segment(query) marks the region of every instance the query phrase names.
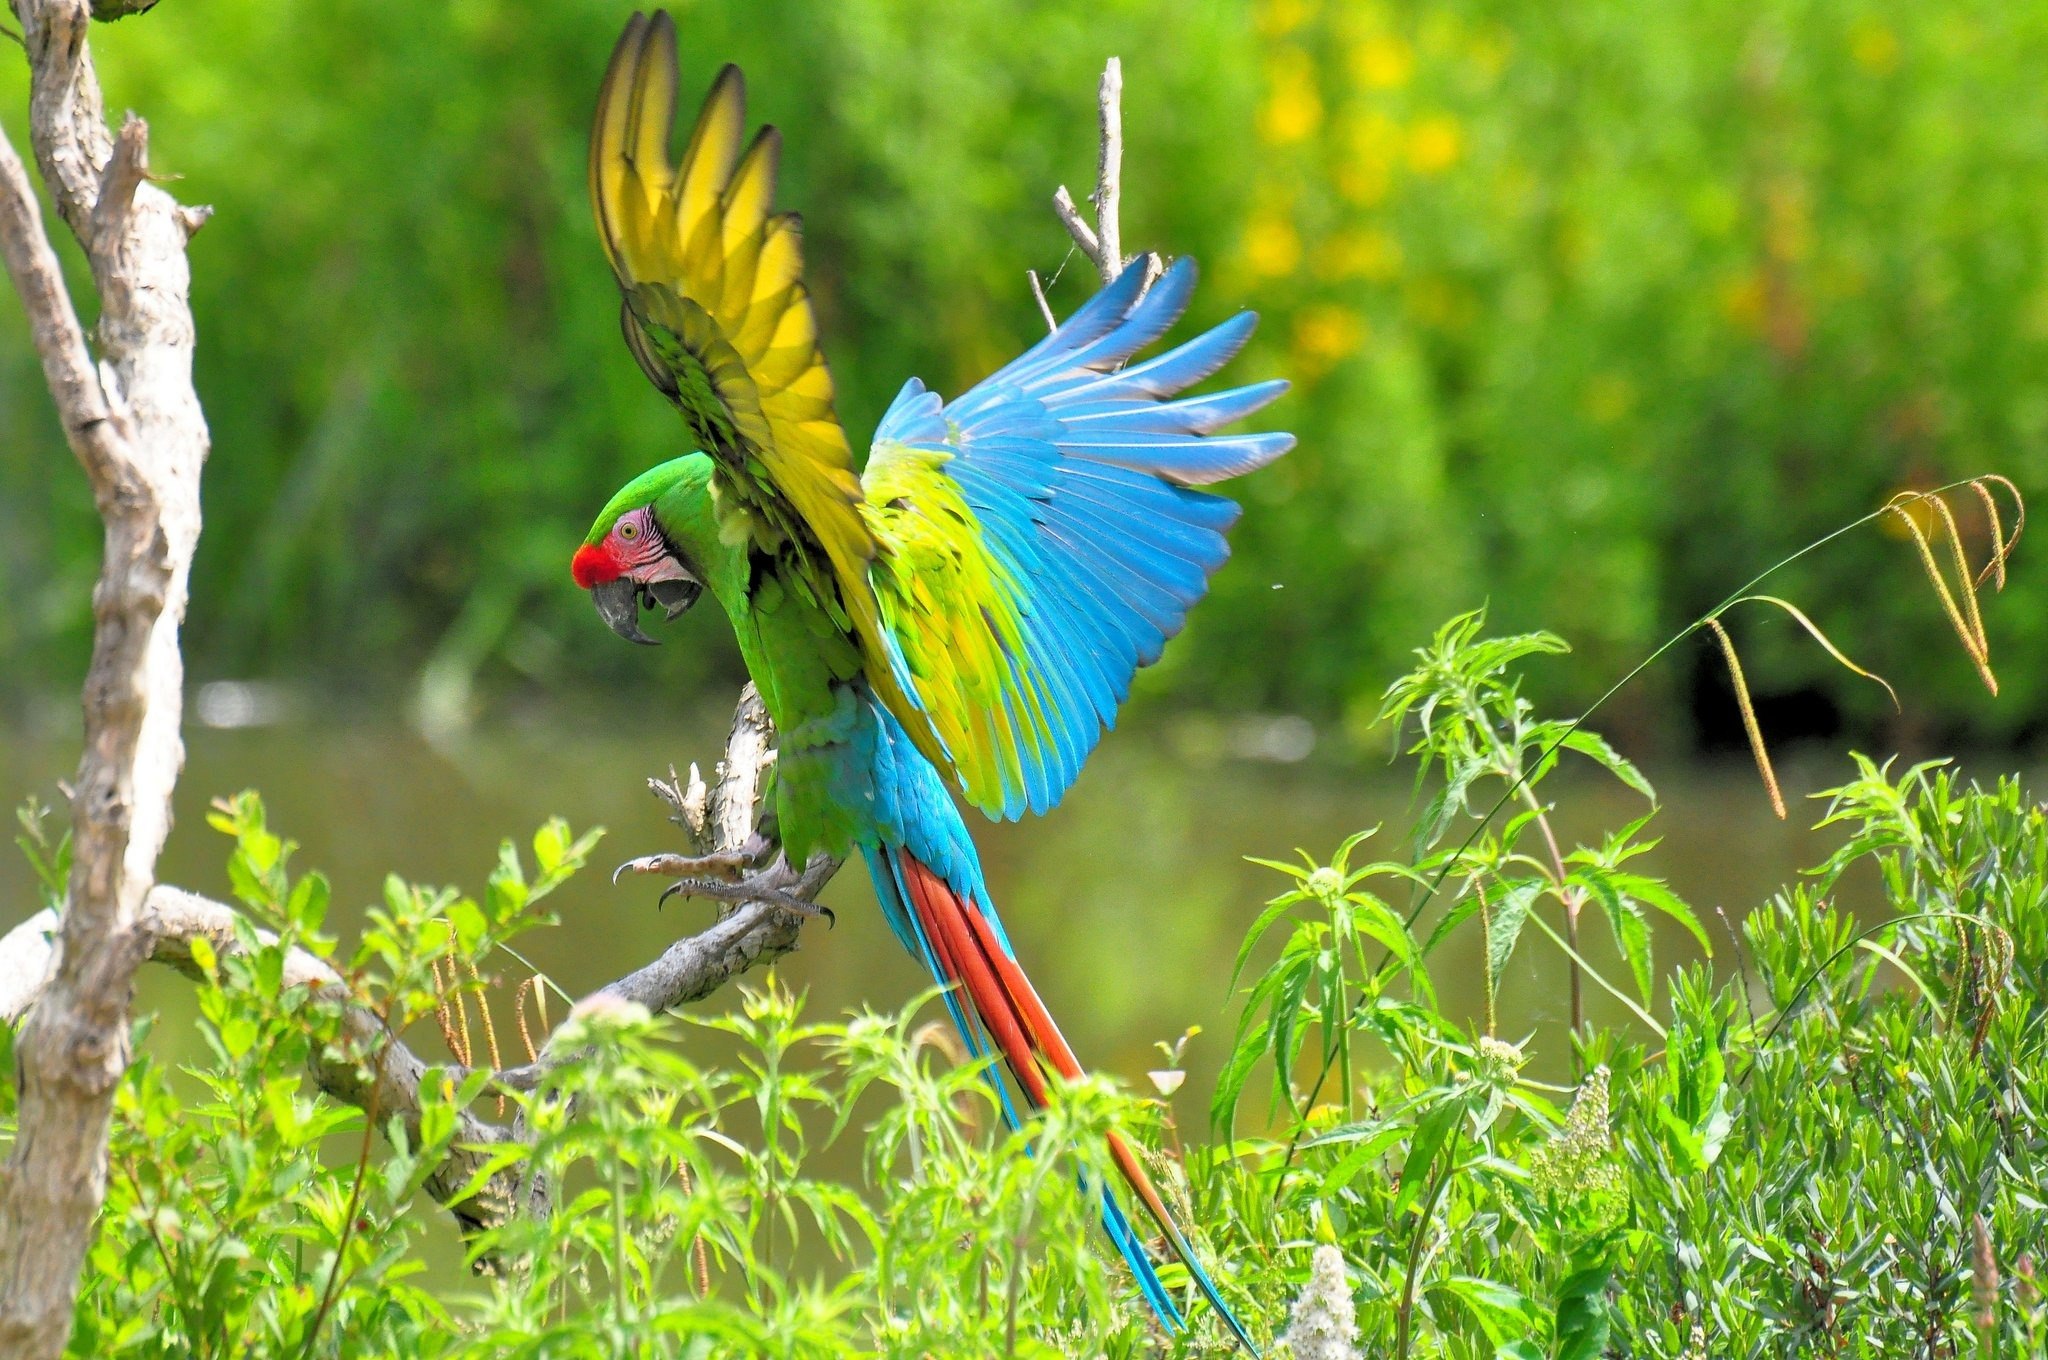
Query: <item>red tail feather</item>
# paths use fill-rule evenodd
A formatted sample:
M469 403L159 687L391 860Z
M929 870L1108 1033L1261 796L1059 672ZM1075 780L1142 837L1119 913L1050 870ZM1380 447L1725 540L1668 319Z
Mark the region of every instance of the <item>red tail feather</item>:
M949 982L955 982L1034 1109L1047 1103L1047 1069L1069 1080L1078 1079L1084 1071L1018 962L1003 948L992 923L974 903L962 900L943 880L904 850L898 852L911 905ZM1127 1182L1177 1252L1185 1257L1188 1249L1163 1200L1128 1141L1113 1133L1109 1140L1113 1159Z

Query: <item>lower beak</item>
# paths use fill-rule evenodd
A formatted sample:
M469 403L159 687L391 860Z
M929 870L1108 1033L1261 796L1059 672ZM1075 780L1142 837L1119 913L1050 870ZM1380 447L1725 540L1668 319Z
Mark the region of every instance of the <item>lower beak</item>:
M638 625L639 601L639 585L624 576L590 588L590 595L598 614L613 631L626 640L645 645L658 645L655 639L642 632Z

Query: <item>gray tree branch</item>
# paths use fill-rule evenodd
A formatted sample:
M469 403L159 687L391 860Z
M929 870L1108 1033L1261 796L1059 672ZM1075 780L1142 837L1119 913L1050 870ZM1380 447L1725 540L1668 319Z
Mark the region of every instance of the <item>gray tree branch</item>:
M29 145L59 213L86 252L100 300L96 367L65 293L27 176L10 144L0 158L0 234L9 275L29 314L32 334L68 440L91 482L105 528L105 557L93 598L95 640L82 698L85 742L72 796L74 866L47 973L16 1044L20 1100L16 1142L0 1180L0 1356L55 1357L68 1339L79 1270L104 1193L108 1121L113 1090L126 1064L132 975L151 947L141 925L144 902L170 822L170 800L181 765L182 668L178 645L191 558L200 528L199 480L209 440L190 374L194 341L185 244L203 216L183 209L147 179L147 129L131 116L117 141L109 132L85 36L92 14L86 0L12 0L31 70Z
M591 993L578 1007L604 1000L637 1004L655 1013L708 996L751 967L771 961L796 947L803 917L770 902L750 902L733 909L706 930L672 944L659 958ZM334 1099L402 1121L417 1147L422 1087L436 1070L457 1083L468 1073L458 1065L428 1063L366 1007L348 1004L346 984L325 961L296 948L288 953L283 981L345 1005L345 1022L356 1051L373 1055L367 1075L358 1063L315 1056L310 1075ZM773 729L751 684L741 694L715 788L707 788L693 766L690 784L655 785L700 846L733 853L756 845L758 804L766 768L774 761ZM489 1147L522 1137L523 1128L489 1122L471 1112L463 1115L454 1151L427 1181L427 1188L468 1233L501 1225L516 1213L545 1213L550 1189L515 1167L498 1173L470 1200L460 1194L485 1163ZM203 937L222 958L240 949L237 908L160 884L149 892L139 928L150 960L196 977L192 942ZM45 910L0 938L0 1021L13 1023L39 1001L49 987L59 916ZM497 1084L511 1090L532 1090L564 1056L550 1041L535 1062L497 1074ZM821 860L801 874L787 873L778 890L808 903L821 890L837 863ZM274 943L275 936L259 930L257 939Z
M1142 261L1146 274L1139 291L1140 297L1163 272L1164 264L1156 253L1148 252L1133 260L1122 255L1120 216L1123 139L1121 116L1122 70L1119 57L1108 58L1098 89L1099 130L1097 184L1092 196L1097 218L1092 226L1084 217L1067 187L1061 184L1052 195L1052 209L1079 250L1095 265L1104 286L1115 281L1127 266ZM1029 271L1029 283L1043 315L1054 331L1058 327L1035 271Z

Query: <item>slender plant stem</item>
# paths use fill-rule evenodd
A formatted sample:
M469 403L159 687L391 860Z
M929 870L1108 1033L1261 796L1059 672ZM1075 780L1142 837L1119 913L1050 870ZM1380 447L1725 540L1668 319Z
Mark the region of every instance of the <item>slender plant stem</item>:
M308 1328L300 1360L311 1355L321 1328L335 1300L365 1187L369 1157L380 1111L382 1083L374 1078L378 1068L374 1051L370 1065L373 1077L364 1108L365 1126L359 1150L356 1171L345 1213L342 1230L337 1240L334 1261L319 1304ZM378 1033L389 1042L391 1017L396 1001L395 994L379 1017Z
M1633 1014L1662 1038L1668 1033L1647 1010L1620 988L1609 982L1581 956L1567 939L1559 934L1535 912L1530 912L1529 919L1568 955L1577 968L1589 976L1605 990L1622 1002Z
M1420 1217L1408 1249L1402 1296L1397 1310L1395 1360L1404 1360L1409 1355L1416 1280L1419 1270L1422 1247L1436 1208L1454 1169L1463 1131L1462 1117L1451 1138L1444 1163L1439 1170L1421 1207Z
M626 1227L624 1201L625 1157L613 1157L611 1171L612 1285L613 1305L612 1332L619 1360L626 1360L629 1329L627 1325L628 1304L625 1275L626 1265Z

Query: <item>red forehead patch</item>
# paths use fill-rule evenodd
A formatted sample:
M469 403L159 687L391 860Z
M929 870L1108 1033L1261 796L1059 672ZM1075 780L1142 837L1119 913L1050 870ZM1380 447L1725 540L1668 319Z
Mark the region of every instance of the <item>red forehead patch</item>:
M571 570L574 581L580 588L589 589L616 579L623 570L606 545L600 544L586 544L578 548L572 559Z

